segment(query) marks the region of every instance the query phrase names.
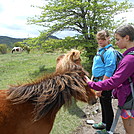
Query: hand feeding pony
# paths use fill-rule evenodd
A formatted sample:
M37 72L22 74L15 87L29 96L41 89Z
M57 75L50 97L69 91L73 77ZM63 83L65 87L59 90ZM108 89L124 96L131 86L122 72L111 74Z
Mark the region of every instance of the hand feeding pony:
M67 105L68 107L71 103L72 99L73 96L74 99L93 104L96 100L96 98L95 94L93 90L88 88L87 84L84 80L84 75L87 75L87 73L83 68L80 63L80 52L77 50L71 50L71 51L64 55L62 55L57 58L57 62L56 71L50 75L44 76L43 77L39 79L26 84L20 85L12 86L7 90L0 90L0 134L49 134L53 126L54 121L57 113L63 105Z

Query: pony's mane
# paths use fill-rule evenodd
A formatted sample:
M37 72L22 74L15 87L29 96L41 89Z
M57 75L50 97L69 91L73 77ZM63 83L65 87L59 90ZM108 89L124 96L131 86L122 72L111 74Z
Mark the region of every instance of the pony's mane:
M82 76L87 75L87 72L80 66L71 62L71 64L69 66L70 70L59 71L57 70L56 72L49 75L43 77L37 80L31 82L27 84L22 85L12 86L9 88L8 93L7 99L11 101L15 104L26 103L24 102L31 101L35 106L34 112L35 114L35 120L37 120L44 116L54 109L59 109L63 104L67 104L67 105L71 103L72 97L73 96L74 98L81 95L85 97L85 100L87 97L85 87L87 84ZM65 63L68 64L68 62ZM63 59L62 62L64 61Z

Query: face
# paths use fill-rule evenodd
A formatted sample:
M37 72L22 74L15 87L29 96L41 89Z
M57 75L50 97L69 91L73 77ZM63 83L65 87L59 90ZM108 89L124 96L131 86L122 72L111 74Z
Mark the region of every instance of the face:
M107 37L104 39L99 38L99 35L97 38L97 41L100 47L104 47L109 44L109 37Z
M96 103L97 102L97 98L96 94L94 90L89 88L89 86L84 87L86 88L86 90L88 98L88 104L92 105Z
M119 34L115 34L116 44L120 49L122 49L126 48L127 42L128 42L126 36L125 37L121 37Z
M78 59L73 61L74 63L81 66L81 59L80 58Z

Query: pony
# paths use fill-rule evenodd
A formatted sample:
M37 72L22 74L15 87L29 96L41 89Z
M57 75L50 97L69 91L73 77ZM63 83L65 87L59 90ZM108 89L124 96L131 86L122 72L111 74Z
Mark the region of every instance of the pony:
M23 48L19 47L15 47L12 49L12 53L17 52L22 52L23 50Z
M96 102L96 96L94 90L88 88L88 86L84 79L84 77L87 73L81 65L80 60L80 52L77 50L72 50L67 53L57 58L57 62L56 69L53 73L42 76L42 77L24 84L19 84L10 86L10 88L6 90L0 90L0 134L50 134L57 113L63 105L67 107L71 105L72 101L72 97L73 99L82 101L86 103L92 104Z

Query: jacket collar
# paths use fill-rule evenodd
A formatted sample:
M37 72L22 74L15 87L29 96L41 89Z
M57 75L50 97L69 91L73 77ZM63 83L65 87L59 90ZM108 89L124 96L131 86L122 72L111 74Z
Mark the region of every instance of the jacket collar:
M123 56L127 55L129 52L134 51L134 47L127 49L123 54Z
M112 44L108 44L107 46L99 48L99 51L101 51L108 48L114 46Z

